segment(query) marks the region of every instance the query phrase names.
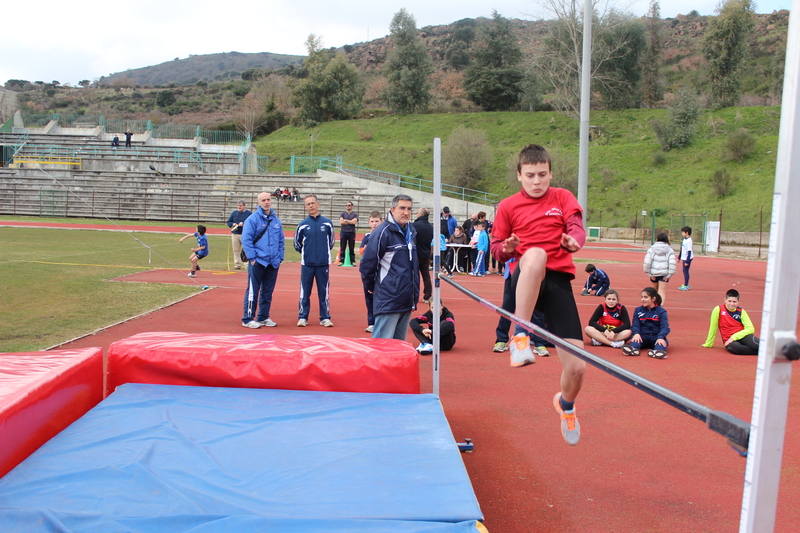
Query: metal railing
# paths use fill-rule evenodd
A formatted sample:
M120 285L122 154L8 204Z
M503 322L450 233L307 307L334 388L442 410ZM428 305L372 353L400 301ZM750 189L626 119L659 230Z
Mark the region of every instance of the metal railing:
M264 175L268 174L269 162L269 156L251 156L243 155L243 168L245 174L251 174ZM255 168L251 171L251 167Z
M357 178L369 180L430 193L434 192L432 181L419 178L381 171L344 163L342 157L330 158L298 156L292 155L290 174L301 173L313 173L320 169L352 176ZM492 193L442 183L441 190L442 194L449 197L482 204L491 205L499 201L499 196Z
M50 113L46 114L22 114L23 123L28 127L40 128L44 127L51 121L56 120L61 127L91 127L102 126L107 133L121 133L129 130L135 134L140 134L150 131L153 138L193 139L200 137L204 143L217 144L237 144L245 141L249 142L250 137L247 133L238 131L204 130L198 125L168 124L154 124L149 120L108 119L103 115L88 115Z

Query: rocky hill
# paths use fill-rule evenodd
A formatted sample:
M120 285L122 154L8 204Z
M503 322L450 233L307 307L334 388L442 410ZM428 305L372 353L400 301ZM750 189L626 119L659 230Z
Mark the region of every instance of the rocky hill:
M185 86L194 84L201 80L208 83L233 78L239 78L242 72L251 68L267 70L284 68L290 65L301 66L304 56L274 54L266 52L258 53L241 53L235 52L200 55L193 55L185 59L176 58L171 61L152 66L128 70L100 78L100 85L114 85L115 81L130 80L136 85L147 85L156 86L172 84Z

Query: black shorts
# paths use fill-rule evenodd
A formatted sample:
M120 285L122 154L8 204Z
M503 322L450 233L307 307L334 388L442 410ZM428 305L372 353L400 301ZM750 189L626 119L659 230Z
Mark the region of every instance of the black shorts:
M663 282L668 283L670 279L664 279L667 277L663 276L653 276L649 278L652 283Z
M539 296L535 306L535 310L540 310L545 316L547 330L563 339L583 339L583 330L572 290L570 274L562 272L547 270L540 289ZM511 289L516 291L520 270L517 266L511 279Z

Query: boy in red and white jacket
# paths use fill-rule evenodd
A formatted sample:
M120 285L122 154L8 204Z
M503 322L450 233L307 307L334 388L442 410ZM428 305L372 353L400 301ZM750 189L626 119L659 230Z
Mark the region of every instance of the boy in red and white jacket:
M758 355L759 339L754 336L755 329L746 311L739 306L739 293L734 289L727 290L725 303L715 307L711 316L708 336L702 347L709 348L713 347L717 329L719 329L726 351L738 355Z

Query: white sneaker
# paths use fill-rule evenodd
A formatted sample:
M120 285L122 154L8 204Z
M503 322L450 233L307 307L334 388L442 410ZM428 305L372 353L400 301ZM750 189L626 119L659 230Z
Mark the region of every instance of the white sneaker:
M242 322L242 326L247 327L253 329L257 329L261 327L262 323L254 320L250 320L252 321L246 323Z
M306 327L308 323L307 319L300 318L297 323L297 327Z
M191 278L196 278L196 274L194 272L190 272L190 273L186 275Z
M416 349L416 351L422 355L431 355L433 350L433 348L432 344L428 343L421 343Z
M330 319L324 319L320 321L320 325L324 327L333 327L334 325Z
M540 356L545 357L549 357L550 354L546 346L542 345L538 346L535 346L535 353Z
M510 352L510 364L513 368L535 363L535 356L530 347L530 337L526 334L512 336L508 345Z
M267 319L260 322L261 325L268 327L273 327L277 326L277 323L273 322L270 318L267 318Z
M602 343L593 338L591 340L591 345L594 346L602 346Z
M624 341L620 341L622 340L618 341L612 341L611 346L613 348L622 348L623 344L624 346Z
M369 325L365 330L365 332L372 333L374 329L374 327L373 325Z

